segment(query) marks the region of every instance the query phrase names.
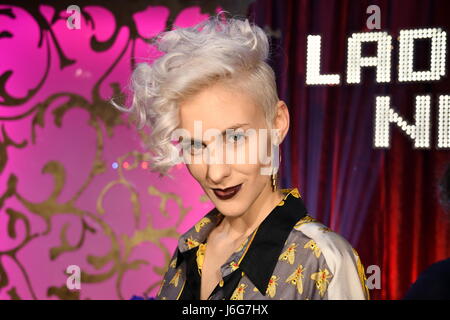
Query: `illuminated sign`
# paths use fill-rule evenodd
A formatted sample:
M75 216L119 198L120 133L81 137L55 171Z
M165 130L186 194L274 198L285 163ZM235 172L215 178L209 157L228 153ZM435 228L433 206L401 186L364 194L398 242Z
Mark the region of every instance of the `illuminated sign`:
M402 82L423 82L438 81L446 75L446 67L447 33L440 28L426 28L424 29L415 29L401 30L399 35L398 70L397 81ZM415 100L415 123L411 124L406 121L392 108L389 96L375 96L374 148L390 148L390 124L395 124L414 141L414 148L431 148L431 107L432 99L430 95L418 95ZM392 36L386 32L376 31L372 32L354 33L348 38L346 83L350 85L361 83L361 68L372 67L376 68L376 83L391 83L391 66ZM340 85L342 76L338 74L321 74L321 35L309 35L307 39L307 56L306 85ZM439 95L437 100L438 106L438 136L436 148L450 148L450 95ZM430 39L431 45L429 70L416 71L413 66L414 58L414 42L418 39ZM375 42L377 47L377 56L362 56L362 45L366 42Z

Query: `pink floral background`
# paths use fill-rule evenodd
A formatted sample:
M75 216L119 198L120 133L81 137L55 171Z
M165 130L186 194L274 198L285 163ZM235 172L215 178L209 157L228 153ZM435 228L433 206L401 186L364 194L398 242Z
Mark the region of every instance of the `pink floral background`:
M146 41L167 27L171 8L150 5L136 11L128 22L105 7L83 6L80 29L69 29L65 22L69 15L63 7L36 4L33 8L0 4L0 91L0 299L129 299L134 295L156 295L164 270L176 245L176 238L213 207L184 165L175 167L170 172L175 178L160 178L148 168L148 153L144 146L148 133L148 127L139 132L125 114L118 112L108 102L110 98L126 96L129 77L135 63L152 60L158 53ZM185 28L209 17L199 7L188 7L178 11L172 25ZM69 290L66 286L68 265L78 265L82 272L80 290Z

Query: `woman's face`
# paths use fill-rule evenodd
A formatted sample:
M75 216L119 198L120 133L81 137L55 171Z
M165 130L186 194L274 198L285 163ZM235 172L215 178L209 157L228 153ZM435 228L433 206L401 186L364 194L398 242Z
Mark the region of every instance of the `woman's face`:
M183 138L180 144L191 147L182 149L184 160L189 159L186 163L190 173L200 184L219 211L226 216L233 217L238 217L246 213L255 200L269 197L272 192L270 174L262 174L263 167L269 173L272 165L271 156L270 132L267 127L263 109L255 104L250 96L236 90L232 90L221 84L217 84L203 90L180 103L180 128L188 132L188 139ZM274 123L274 127L279 129L279 143L283 140L289 125L289 116L286 105L281 101L277 104L278 114ZM241 184L240 191L230 199L222 199L216 195L213 188L225 189ZM235 129L228 134L220 134L230 128ZM237 154L246 155L238 161ZM230 158L226 161L227 153Z

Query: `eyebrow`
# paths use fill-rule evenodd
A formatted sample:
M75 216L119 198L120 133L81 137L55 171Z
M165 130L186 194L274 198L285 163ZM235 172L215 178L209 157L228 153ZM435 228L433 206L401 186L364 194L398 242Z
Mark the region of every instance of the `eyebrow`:
M221 133L221 136L225 136L227 130L234 130L242 127L245 126L249 125L249 123L237 123L228 128L223 130ZM191 142L189 143L197 142L201 142L201 141L196 140L191 138L186 141L186 143ZM183 139L183 137L180 137L179 140L180 143ZM206 147L205 143L202 142L203 146L204 144Z

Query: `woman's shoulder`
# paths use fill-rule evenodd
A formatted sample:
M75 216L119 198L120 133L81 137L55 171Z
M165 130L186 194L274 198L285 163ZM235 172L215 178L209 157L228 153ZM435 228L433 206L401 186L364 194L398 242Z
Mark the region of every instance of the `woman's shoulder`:
M352 298L361 299L368 299L369 295L367 287L365 283L366 280L364 267L357 252L345 238L320 222L311 216L307 215L295 224L294 229L298 233L299 237L307 237L314 247L322 253L325 261L335 280L339 282L337 289L333 289L332 297L342 299Z
M298 231L314 241L324 249L335 250L348 250L352 251L354 250L350 243L342 236L311 216L307 215L297 222L294 227L294 230Z
M338 260L348 255L353 259L357 259L359 257L356 251L352 246L345 238L314 218L308 215L307 215L295 224L294 229L295 230L314 241L324 254L327 260L333 260L336 262L340 262ZM332 261L326 261L329 263Z

